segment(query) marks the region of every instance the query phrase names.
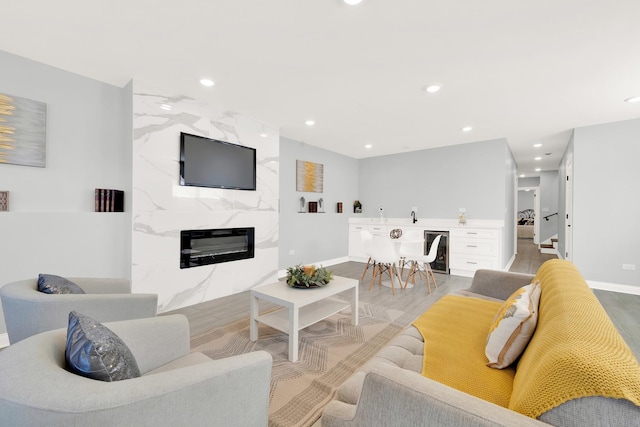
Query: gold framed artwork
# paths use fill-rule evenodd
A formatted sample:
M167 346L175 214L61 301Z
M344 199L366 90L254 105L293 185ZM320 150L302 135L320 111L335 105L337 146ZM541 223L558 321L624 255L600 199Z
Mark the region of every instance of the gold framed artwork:
M0 163L40 167L46 167L46 104L41 102L15 96L0 93Z
M300 160L296 160L296 190L302 192L314 192L323 193L323 164L321 164Z
M9 191L0 191L0 212L7 211L9 210Z

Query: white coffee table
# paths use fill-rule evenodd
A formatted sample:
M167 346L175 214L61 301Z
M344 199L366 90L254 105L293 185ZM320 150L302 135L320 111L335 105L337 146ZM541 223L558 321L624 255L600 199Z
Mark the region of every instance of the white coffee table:
M268 325L289 335L289 360L295 363L298 359L298 331L345 309L351 307L352 321L353 326L358 324L358 280L338 276L334 276L333 280L324 287L317 288L301 289L289 287L284 281L262 286L251 290L250 325L250 339L255 342L258 338L258 322ZM267 300L283 307L261 315L259 311L259 300ZM345 300L336 296L337 294L351 290L349 299Z

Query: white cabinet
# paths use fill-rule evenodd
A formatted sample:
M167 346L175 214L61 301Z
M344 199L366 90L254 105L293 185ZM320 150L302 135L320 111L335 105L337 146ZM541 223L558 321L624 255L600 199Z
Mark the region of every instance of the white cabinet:
M457 220L422 220L416 224L409 223L405 220L396 220L390 219L382 224L375 219L365 221L349 223L349 259L353 261L365 262L369 259L364 253L360 231L367 230L373 235L389 238L390 231L396 228L402 229L403 237L411 235L415 232L420 236L424 236L425 231L432 231L437 230L449 233L448 245L449 273L453 275L472 277L477 269L502 269L503 247L503 222L478 220L470 226L460 226Z
M388 236L389 227L382 225L369 225L368 228L369 232L374 236Z
M502 246L501 229L461 228L453 228L450 232L450 268L452 274L467 276L472 276L477 269L501 269Z
M355 261L367 262L368 257L364 252L361 237L361 230L367 230L374 236L383 236L381 237L389 236L389 227L385 225L373 224L350 224L349 229L349 259Z
M368 230L368 225L353 224L349 224L349 259L356 261L362 261L366 262L367 258L364 252L361 237L360 230Z

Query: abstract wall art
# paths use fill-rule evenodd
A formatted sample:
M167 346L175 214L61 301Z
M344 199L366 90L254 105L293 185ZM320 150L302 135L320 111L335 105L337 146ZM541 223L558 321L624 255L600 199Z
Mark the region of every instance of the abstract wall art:
M296 190L303 192L314 192L323 193L323 164L321 164L300 160L296 160Z
M20 97L0 93L0 163L39 167L46 167L46 104L44 103Z

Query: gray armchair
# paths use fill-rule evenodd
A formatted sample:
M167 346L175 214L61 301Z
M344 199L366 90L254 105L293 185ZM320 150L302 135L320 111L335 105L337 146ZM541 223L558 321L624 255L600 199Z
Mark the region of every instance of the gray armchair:
M83 425L95 427L104 426L267 426L272 357L267 353L260 351L214 361L201 353L190 353L189 324L182 314L108 323L104 324L125 342L135 357L141 371L142 377L113 382L106 382L85 378L65 370L65 351L66 329L51 331L30 337L0 351L0 425L17 427L26 426L62 426Z
M0 289L0 293L9 341L13 344L30 336L46 331L66 327L70 310L75 310L102 322L125 320L155 316L157 311L157 294L132 294L129 280L109 278L68 278L83 289L86 294L46 294L38 291L37 278L8 283Z

